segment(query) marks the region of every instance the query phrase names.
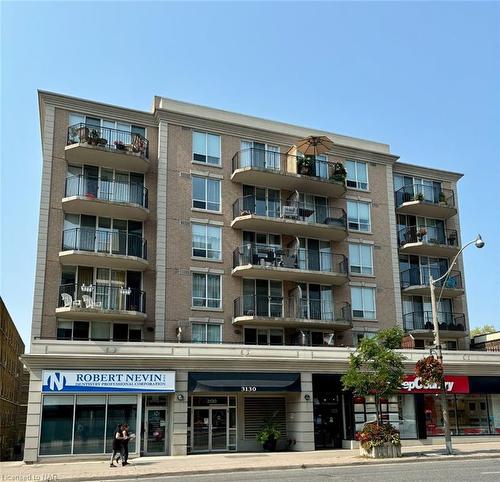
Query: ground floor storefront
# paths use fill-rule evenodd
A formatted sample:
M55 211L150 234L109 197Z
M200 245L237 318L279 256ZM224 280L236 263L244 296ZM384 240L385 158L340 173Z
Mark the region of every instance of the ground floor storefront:
M241 349L224 348L226 356L220 356L221 348L212 348L219 358L203 359L197 346L187 359L141 358L119 360L112 357L92 358L81 368L75 368L78 360L65 355L66 359L56 358L47 363L45 356L31 356L38 364L30 367L31 375L26 436L25 461L32 462L57 458L108 458L117 424L127 423L136 437L128 444L131 457L154 455L179 455L227 452L260 452L264 449L257 439L258 432L270 420L281 433L276 450L307 451L355 447L355 434L367 422L375 420L376 406L372 397L356 397L342 389L341 377L347 367L349 351L338 354L334 363L324 363L322 358L339 352L327 350L294 350L295 360L284 350L277 351L277 363L264 350L255 351L256 356L268 356L270 360L244 360ZM474 368L475 374L467 374L467 367L446 377L447 399L453 435L457 437L482 437L500 435L500 375L480 376L477 372L500 371L500 356L494 371L487 364ZM382 401L379 410L383 418L399 429L403 440L429 441L444 435L440 396L437 387L423 387L419 379L411 374L410 368L398 395ZM297 359L306 354L312 362ZM230 350L235 352L234 362L229 358ZM193 361L193 353L201 359Z

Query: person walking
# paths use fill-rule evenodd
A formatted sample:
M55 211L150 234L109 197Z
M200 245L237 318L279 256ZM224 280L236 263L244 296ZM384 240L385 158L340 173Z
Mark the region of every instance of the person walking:
M128 465L128 460L129 452L128 445L131 437L130 434L129 429L129 425L125 423L125 424L122 425L122 447L121 451L122 461L122 466Z
M123 428L122 424L119 424L114 431L114 435L112 445L112 454L110 462L110 467L117 467L114 463L115 459L122 458L122 466L123 464Z

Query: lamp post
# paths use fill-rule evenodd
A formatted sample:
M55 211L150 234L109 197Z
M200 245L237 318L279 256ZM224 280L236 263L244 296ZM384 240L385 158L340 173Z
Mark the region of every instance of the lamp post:
M440 341L439 323L437 311L437 305L435 291L436 283L442 280L444 284L458 258L465 248L474 243L477 248L482 248L485 244L480 235L478 234L476 238L463 246L459 251L450 264L449 268L445 274L434 280L431 273L429 277L431 300L432 318L434 330L434 342L437 352L437 357L441 364L443 363L442 349ZM446 387L444 374L443 370L440 386L441 391L440 395L442 410L445 435L446 453L451 456L452 453L452 444L449 420L449 416L446 395Z

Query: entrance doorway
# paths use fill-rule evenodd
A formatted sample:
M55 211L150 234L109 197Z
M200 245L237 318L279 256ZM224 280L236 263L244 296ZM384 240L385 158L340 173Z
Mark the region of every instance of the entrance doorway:
M218 396L194 396L190 398L190 453L236 451L236 397Z
M167 426L167 419L166 421L167 411L165 407L149 407L146 409L145 424L145 430L144 447L146 455L161 454L166 454Z

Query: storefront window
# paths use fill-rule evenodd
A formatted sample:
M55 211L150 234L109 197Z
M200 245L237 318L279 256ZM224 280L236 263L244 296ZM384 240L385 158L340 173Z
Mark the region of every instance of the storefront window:
M490 395L489 412L491 431L494 434L500 434L500 393L495 395Z
M129 433L136 433L137 403L136 395L109 395L108 405L106 437L106 452L110 452L112 449L112 443L115 431L118 425L124 423L129 424ZM129 452L135 452L135 438L129 441Z
M43 403L42 420L40 446L40 455L50 455L71 454L73 419L73 395L63 396L58 395L56 396L44 396Z
M101 453L104 449L105 406L105 396L76 396L76 403L74 433L74 444L73 453L79 454Z
M424 398L425 415L427 436L440 436L444 435L444 425L442 415L441 395L425 395ZM454 396L447 396L448 409L449 415L451 435L457 435L457 429L456 431L457 424L455 408L455 400Z
M412 395L406 396L399 396L399 414L400 426L399 424L400 435L402 439L412 439L417 438L416 411L415 413L415 397Z
M465 395L456 395L456 399L459 433L460 435L468 435L489 434L489 424L487 402L486 396L477 394L469 394Z

